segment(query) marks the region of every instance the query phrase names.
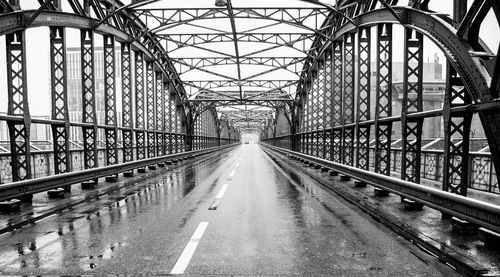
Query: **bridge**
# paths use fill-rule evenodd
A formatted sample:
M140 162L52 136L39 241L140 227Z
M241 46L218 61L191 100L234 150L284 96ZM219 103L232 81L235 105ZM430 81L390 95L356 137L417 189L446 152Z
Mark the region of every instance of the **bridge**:
M497 174L500 170L500 4L493 0L409 0L298 0L294 1L200 0L0 0L0 275L189 275L500 276L500 189Z

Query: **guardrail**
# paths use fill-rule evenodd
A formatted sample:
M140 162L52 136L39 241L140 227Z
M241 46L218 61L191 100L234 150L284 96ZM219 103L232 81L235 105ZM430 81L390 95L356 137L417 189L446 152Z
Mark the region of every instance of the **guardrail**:
M232 145L227 145L192 151L166 155L148 159L140 160L108 166L83 170L75 172L72 172L16 182L0 185L0 201L3 201L45 191L56 188L74 184L102 177L104 177L139 168L172 160L183 158L188 158L237 146L239 144L230 144Z
M355 179L415 201L442 212L468 221L496 232L500 232L500 206L474 199L409 182L384 175L375 173L333 162L327 160L285 149L265 144L259 144L263 147L283 154L289 156L304 159L331 170L350 176Z
M497 177L491 157L491 153L479 152L469 152L469 158L470 165L469 170L470 182L467 188L495 194L500 194L500 187L497 181ZM431 181L442 182L443 174L444 154L444 150L439 150L421 149L421 177ZM402 149L398 148L392 147L390 151L390 164L391 172L401 173L401 159ZM262 141L282 148L291 149L291 135L281 135L274 138L265 139ZM324 149L316 150L318 146L315 144L323 143L318 140L312 141L311 146L314 148L315 152L319 152L317 156L322 156L327 159L330 157L330 142L328 138L324 141L327 145ZM369 163L370 167L374 167L374 153L375 149L372 145L369 149ZM354 165L356 162L356 154L354 157ZM354 148L356 152L356 146Z

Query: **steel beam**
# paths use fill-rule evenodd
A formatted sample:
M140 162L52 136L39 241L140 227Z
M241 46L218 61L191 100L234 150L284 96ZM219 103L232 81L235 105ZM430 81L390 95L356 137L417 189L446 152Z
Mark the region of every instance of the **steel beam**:
M8 115L15 116L23 116L22 122L8 121L7 123L9 131L12 174L12 178L14 182L30 179L32 176L31 170L30 141L30 131L31 119L28 102L26 56L26 40L24 31L18 31L6 35L5 41L6 45L7 74L8 104Z
M357 85L358 91L357 95L356 132L356 167L367 170L369 170L370 153L369 148L371 125L361 126L358 123L371 119L370 116L371 102L370 103L371 90L371 27L360 28L357 34L358 36L357 44L358 52L358 80Z
M145 121L144 86L144 66L143 53L136 51L135 54L135 116L136 114L135 128L139 130L135 130L136 146L136 159L140 160L146 158L145 140Z
M403 145L402 146L401 169L401 179L416 183L420 183L421 154L421 146L423 118L407 118L408 113L423 112L423 43L423 35L409 28L405 28L404 60L403 65L404 70L403 75L403 94L402 113L401 120Z
M69 150L69 143L70 123L68 109L66 54L65 35L65 27L50 27L50 44L51 88L51 95L52 105L51 118L54 120L62 120L65 124L51 124L53 140L54 164L54 173L57 174L71 172L71 158Z
M343 163L350 166L354 166L354 136L355 132L354 128L344 126L347 124L354 122L354 84L355 86L354 77L354 39L355 33L349 33L344 35L343 50L343 79L342 102L342 159Z
M443 190L466 196L470 181L470 173L471 173L469 153L470 135L470 130L472 118L472 113L467 111L453 112L452 108L471 104L471 100L469 95L462 80L452 65L448 61L447 66L447 82L443 110L444 134L444 156L443 181L442 186Z
M390 176L391 154L391 146L392 122L381 122L381 118L392 117L392 30L392 24L377 24L377 53L376 51L377 68L376 97L375 110L375 138L376 136L375 153L375 172Z
M89 29L81 30L81 71L82 93L82 122L92 124L91 127L82 126L84 145L84 168L86 169L98 167L97 138L97 123L95 101L95 75L94 52L94 32Z
M123 162L129 162L133 160L133 116L131 88L131 56L130 45L127 43L121 43L121 61L122 69L121 67L122 83L122 126L125 128L122 130L123 158Z
M114 37L107 35L103 36L104 48L104 87L104 96L105 104L104 102L105 112L105 125L116 127L114 128L105 130L106 144L106 165L112 165L118 163L117 134L116 97L115 74L116 74L115 61L115 44Z

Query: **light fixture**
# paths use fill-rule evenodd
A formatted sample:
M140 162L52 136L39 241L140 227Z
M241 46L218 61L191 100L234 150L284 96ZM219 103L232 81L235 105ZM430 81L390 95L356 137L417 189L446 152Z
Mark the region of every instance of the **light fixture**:
M215 6L220 7L228 6L227 5L227 0L216 0L215 2Z

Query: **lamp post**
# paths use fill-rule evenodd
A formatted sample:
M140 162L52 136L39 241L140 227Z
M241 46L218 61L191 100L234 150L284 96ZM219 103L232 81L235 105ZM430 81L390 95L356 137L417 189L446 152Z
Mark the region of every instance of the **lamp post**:
M227 6L227 0L216 0L215 2L215 6L219 7L223 7Z

